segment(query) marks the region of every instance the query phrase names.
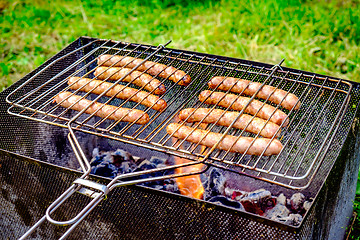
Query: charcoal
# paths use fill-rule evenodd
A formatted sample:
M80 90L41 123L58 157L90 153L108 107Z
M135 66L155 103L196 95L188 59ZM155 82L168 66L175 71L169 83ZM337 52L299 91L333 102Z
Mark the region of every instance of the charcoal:
M303 205L304 210L307 211L309 210L312 204L313 203L309 201L305 201Z
M152 188L156 190L163 190L163 186L162 186L158 184L152 184L148 183L150 184L144 184L144 186L147 186Z
M290 225L298 226L302 222L303 218L300 214L290 214L286 219L284 223Z
M273 200L270 192L264 189L260 189L246 194L240 199L240 201L246 211L257 214L262 215L266 209L267 209L274 206L269 206L269 201L272 202ZM273 205L276 203L272 203Z
M143 160L138 166L135 170L135 172L140 171L155 169L157 168L157 165L153 163L152 163L148 160ZM135 179L150 179L154 177L158 177L163 176L164 172L160 171L156 171L156 172L145 174L139 176L134 178ZM160 185L162 189L163 185L163 180L159 180L161 181L153 181L148 183L144 183L141 185L147 186L153 188L159 189L158 185Z
M264 211L269 210L267 209L272 209L276 204L276 199L275 197L271 197L267 199L264 199L261 203L261 207L263 210Z
M113 178L120 174L129 173L133 171L136 166L133 159L132 155L123 150L119 149L114 152L107 152L100 154L99 150L96 147L93 151L93 158L90 164L92 167L91 173L102 176L107 177Z
M204 198L205 200L218 195L223 195L224 193L226 179L225 177L218 169L214 168L213 168L210 173L208 179L204 185L205 190L204 194Z
M92 154L93 158L99 155L99 148L94 148L92 152Z
M134 162L134 159L131 154L123 150L119 149L118 149L114 152L110 154L113 156L113 161L114 165L116 163L120 163L125 161Z
M215 196L207 200L210 202L212 202L220 205L224 205L225 206L234 208L240 210L244 210L243 206L237 201L234 201L224 196Z
M165 165L166 165L166 161L167 161L166 159L162 159L155 156L152 156L149 161L154 164L157 165L162 165L160 164Z
M277 197L276 201L278 205L279 204L280 204L285 206L286 204L286 200L287 200L285 195L282 193Z
M303 203L304 203L306 198L305 197L302 193L295 193L295 195L294 193L290 199L290 205L292 210L296 212L298 212L302 210L303 208Z
M93 174L99 175L100 176L114 178L117 174L117 168L113 165L108 163L108 162L104 162L96 166L92 167L91 172Z
M140 171L154 169L157 167L156 164L152 163L148 160L146 160L146 159L142 161L137 167L135 171Z
M238 210L245 211L264 216L273 220L296 226L300 224L303 218L302 216L310 207L312 203L311 200L306 201L305 196L301 193L296 193L289 199L282 193L277 197L272 196L270 191L263 189L259 189L255 191L249 192L238 189L236 185L226 185L226 177L220 169L216 168L212 168L200 177L205 190L203 199L217 204L233 208ZM106 177L114 178L118 175L134 172L161 168L175 164L173 158L164 159L154 156L149 159L138 158L123 150L118 149L114 152L101 152L96 147L93 151L93 158L91 162L91 173ZM156 181L148 181L145 179L150 179L156 177L169 176L175 173L174 169L163 171L157 171L147 174L143 174L139 176L123 179L125 181L129 180L144 179L146 182L138 184L158 190L180 194L177 183L173 178Z
M130 162L123 162L119 165L118 170L118 174L132 173L130 172L132 172L134 167L132 165Z
M170 158L166 160L165 163L167 165L176 165L175 159L174 158Z
M225 187L224 191L224 195L231 198L233 200L240 201L240 199L247 193L244 191L242 191L234 189L228 188L230 187Z
M175 193L180 193L180 191L179 191L177 183L176 183L173 179L171 183L166 183L166 181L164 181L164 183L163 190Z
M289 216L290 212L290 210L283 204L277 203L273 208L266 211L265 215L272 220L283 221L280 219L284 219Z
M99 155L95 156L91 162L90 163L91 166L96 166L102 163L104 159L105 155L106 156L104 153L103 155Z
M268 191L264 189L258 189L258 190L251 192L248 193L242 196L241 201L248 201L259 202L263 199L266 199L271 197L271 193Z
M172 169L167 170L163 171L163 175L166 176L174 174L176 172Z

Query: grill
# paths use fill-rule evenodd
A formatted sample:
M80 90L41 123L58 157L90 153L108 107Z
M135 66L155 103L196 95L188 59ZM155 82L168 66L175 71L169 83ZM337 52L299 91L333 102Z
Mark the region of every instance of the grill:
M68 129L70 142L83 173L66 192L48 208L47 213L29 232L31 232L47 219L55 224L73 224L64 236L68 235L93 208L115 187L159 180L160 178L150 178L134 181L120 181L129 176L144 175L150 171L124 175L116 178L105 185L92 182L88 180L90 168L88 158L81 146L78 135L82 133L98 136L162 153L194 160L188 163L157 169L152 171L162 171L192 165L205 164L207 168L186 174L197 174L207 170L208 167L214 167L252 177L290 190L302 190L315 198L328 176L347 137L358 108L359 92L358 85L349 81L281 67L281 62L275 66L230 58L166 48L167 45L152 46L107 40L80 38L34 72L30 77L21 81L7 97L6 101L11 104L8 113L40 122L62 127ZM219 126L215 123L203 124L205 117L197 123L186 123L178 119L179 112L186 108L204 108L229 110L231 107L220 106L221 99L214 105L208 105L198 100L198 96L203 90L220 91L208 87L209 80L215 76L234 77L250 80L250 83L260 83L262 88L267 85L274 86L274 91L280 88L299 97L300 109L284 109L281 104L274 104L268 98L260 99L262 104L259 111L267 104L286 113L288 124L282 123L278 138L284 146L278 155L266 156L265 152L269 145L257 156L247 154L251 145L241 154L217 149L220 142L228 133L239 138L248 136L261 140L260 134L249 133L243 130L236 130L233 126L245 110L241 111L228 127ZM147 60L172 66L187 73L193 81L186 86L182 86L166 77L156 76L166 88L166 92L159 98L166 101L167 105L163 112L156 111L150 106L106 96L106 92L97 95L74 90L74 94L81 96L79 100L88 99L88 104L79 112L61 107L54 102L55 96L64 91L69 91L68 79L72 77L96 79L97 58L104 54L130 56L143 60L122 78L112 83L112 88L132 73ZM117 121L111 120L110 114L102 118L86 112L94 102L141 110L149 116L149 121L143 125L122 121L126 116ZM165 130L168 125L175 122L195 128L201 128L208 132L220 133L222 137L211 147L204 148L198 143L190 143L186 138L177 140ZM77 190L95 198L78 216L68 221L54 221L50 214ZM260 87L250 99L254 101L261 88ZM170 178L183 175L168 175L161 178ZM128 82L126 86L133 87L135 82ZM223 92L231 93L231 89Z

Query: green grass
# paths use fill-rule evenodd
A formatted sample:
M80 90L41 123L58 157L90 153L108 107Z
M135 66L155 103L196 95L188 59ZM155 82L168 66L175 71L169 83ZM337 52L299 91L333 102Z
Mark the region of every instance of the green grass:
M351 233L349 239L356 240L354 239L359 240L360 238L360 183L360 177L358 180L358 188L356 196L354 203L354 211L356 212L357 216L357 217L354 222L353 228L351 229Z
M13 83L32 70L80 36L87 36L155 45L173 40L169 47L246 59L274 64L285 58L284 66L352 80L360 82L360 2L347 0L341 1L283 1L269 0L261 2L247 0L243 1L230 0L210 1L173 0L93 1L88 0L66 1L8 1L0 0L0 91ZM360 216L359 196L355 204L355 208ZM360 232L355 230L352 239L359 239Z
M247 59L275 64L285 57L285 66L353 80L360 81L359 53L360 31L360 7L355 1L336 2L288 1L281 4L274 0L257 3L253 1L208 1L204 0L195 2L175 0L159 1L155 0L113 1L9 1L1 0L0 5L1 12L0 25L1 38L0 43L0 90L8 86L42 63L76 38L82 35L156 45L173 39L171 47Z

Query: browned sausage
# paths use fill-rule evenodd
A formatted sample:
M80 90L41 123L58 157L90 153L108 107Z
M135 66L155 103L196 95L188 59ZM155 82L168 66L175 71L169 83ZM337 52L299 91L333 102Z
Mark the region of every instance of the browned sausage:
M163 78L167 78L172 81L178 83L176 84L187 86L191 81L191 77L183 71L171 66L150 61L146 61L138 67L137 70L142 71L146 71L146 73L156 76L157 75ZM128 56L124 57L119 55L109 55L105 54L98 57L98 65L107 66L111 66L115 64L114 66L118 66L122 67L133 68L139 64L145 59L141 59Z
M104 80L106 79L115 81L120 79L126 76L122 81L126 82L130 82L147 90L159 95L164 94L166 90L165 86L157 79L145 73L139 71L135 71L131 72L132 70L128 68L124 68L112 67L111 68L105 67L97 67L94 74L95 74L96 78Z
M214 77L209 81L208 86L214 90L217 86L219 90L223 90L228 91L226 90L232 89L230 91L237 93L242 93L246 95L250 95L251 96L255 94L257 90L261 87L262 84L258 82L254 82L247 80L238 78L226 77L222 77L218 76ZM279 104L286 109L290 110L294 107L295 110L299 109L300 105L299 100L297 96L281 89L276 89L275 87L268 85L264 85L258 93L257 93L256 97L263 99L269 98L268 100L276 104Z
M71 89L75 90L79 89L85 92L91 92L100 95L108 89L111 89L105 93L106 96L111 97L115 96L116 98L125 99L129 99L130 101L137 102L145 106L150 107L155 110L159 111L163 111L167 105L165 100L161 99L157 96L147 92L117 84L111 88L111 86L114 84L98 80L94 80L87 78L74 77L70 77L68 83Z
M238 116L240 112L226 111L219 109L202 108L196 109L192 108L188 108L183 110L179 114L179 118L184 121L187 117L187 122L198 122L204 119L201 123L214 123L217 121L219 121L215 124L228 127ZM246 131L256 134L260 133L261 136L271 138L276 134L277 137L280 133L279 127L277 124L263 120L263 119L246 114L242 114L234 124L233 127L239 129L245 129L246 126ZM221 118L221 116L225 111L225 113Z
M105 118L117 121L120 120L124 122L135 122L135 120L137 124L146 124L149 120L149 116L145 112L136 109L120 108L110 105L105 105L97 102L93 102L86 99L82 99L82 97L77 95L72 95L71 97L72 92L61 92L55 97L55 101L62 106L66 108L70 108L77 111L81 111L85 108L90 104L92 105L86 109L85 113L90 114L96 113L94 115L103 118ZM78 102L76 101L81 100Z
M207 90L203 90L199 96L199 100L208 104L214 104L212 105L219 104L217 105L226 108L230 106L229 108L237 111L241 111L251 99L247 97L241 97L234 94L227 94L223 92L214 92ZM280 125L284 122L283 126L287 125L289 121L286 114L280 110L272 106L257 100L252 100L249 105L245 108L244 112L251 114L266 120L270 119L274 123ZM256 113L260 108L260 110L256 115ZM219 103L217 102L222 99ZM232 105L230 104L235 101Z
M187 141L209 147L213 147L216 143L220 141L217 147L218 149L233 152L252 155L261 155L265 149L264 156L274 155L279 154L283 147L280 141L276 139L262 138L241 137L237 137L232 135L226 135L221 142L220 140L223 135L222 133L209 132L205 130L196 129L176 123L172 123L167 126L167 133L175 137L180 139L184 139ZM248 151L245 150L249 147Z

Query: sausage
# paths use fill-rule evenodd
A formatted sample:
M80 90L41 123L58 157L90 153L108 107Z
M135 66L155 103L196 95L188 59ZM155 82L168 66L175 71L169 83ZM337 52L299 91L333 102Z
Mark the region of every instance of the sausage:
M83 97L76 95L71 96L72 92L61 92L54 98L55 102L66 108L70 108L77 111L81 111L85 108L92 102L91 106L86 109L85 113L90 114L96 113L94 115L103 118L105 118L117 121L120 120L124 122L134 122L138 124L146 124L149 120L149 116L145 112L136 109L120 108L114 106L91 101L83 98ZM78 102L76 101L81 100ZM101 109L98 111L96 110Z
M265 149L264 156L275 155L279 154L283 147L280 141L276 139L262 138L242 137L238 137L231 135L225 135L221 142L220 140L223 135L224 134L212 132L205 131L207 130L196 129L176 123L170 123L166 129L168 134L172 135L177 138L181 139L185 139L187 141L209 147L213 147L216 143L220 141L217 147L217 149L245 154L254 155L261 155ZM251 147L246 151L249 146Z
M147 90L151 91L155 94L161 95L165 93L166 89L164 84L163 84L157 79L145 73L139 71L135 71L131 72L132 70L128 68L124 68L112 67L111 68L105 67L97 67L94 74L95 74L96 78L103 80L107 79L110 80L118 80L126 76L122 81L126 82L130 82Z
M247 97L243 97L232 94L227 94L223 92L214 92L207 90L203 90L199 96L199 100L208 104L213 104L211 105L219 104L217 105L226 108L230 106L229 108L237 111L241 111L251 99ZM283 123L283 127L287 125L289 121L286 114L282 111L272 106L257 100L252 100L249 105L245 108L244 112L251 114L264 119L269 120L274 123L280 125ZM260 108L260 110L256 115L256 113ZM217 102L222 99L219 103ZM230 104L235 101L232 105ZM272 112L274 114L271 116Z
M138 71L145 71L149 74L155 76L159 76L163 78L166 78L180 85L187 86L191 81L191 77L183 71L171 66L150 61L146 61L137 68ZM105 54L98 57L98 65L107 66L111 66L114 64L115 67L119 67L134 68L139 64L145 59L141 59L128 56L112 55Z
M229 90L236 93L242 93L246 95L250 95L251 96L255 94L257 90L261 87L262 84L258 82L254 82L247 80L238 78L215 76L208 82L208 86L214 90L217 86L219 90L225 90L225 91ZM268 100L276 104L281 104L281 106L288 110L290 110L294 107L295 110L298 110L300 106L300 102L297 96L281 89L276 89L275 87L268 85L264 85L258 93L257 93L256 97L263 99L269 98Z
M188 108L183 110L179 114L179 119L184 121L185 120L188 122L198 122L203 119L202 123L214 123L217 121L219 121L215 124L228 127L238 116L240 112L226 111L220 109L200 108L196 109L192 108ZM263 120L263 119L246 114L242 114L237 120L232 127L239 129L245 129L246 126L246 131L256 134L260 133L261 136L271 138L276 134L276 137L278 137L280 133L280 128L277 124ZM221 118L220 116L225 112L225 113Z
M87 78L73 77L69 77L68 83L71 89L75 90L79 89L85 92L91 92L100 95L108 89L111 89L105 93L106 96L111 97L115 96L116 98L123 99L129 99L129 101L137 102L145 106L150 107L155 110L161 112L166 108L167 104L164 100L155 95L151 94L147 92L117 84L111 88L111 86L114 84L98 80L94 80Z

